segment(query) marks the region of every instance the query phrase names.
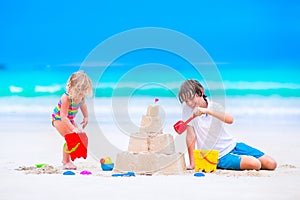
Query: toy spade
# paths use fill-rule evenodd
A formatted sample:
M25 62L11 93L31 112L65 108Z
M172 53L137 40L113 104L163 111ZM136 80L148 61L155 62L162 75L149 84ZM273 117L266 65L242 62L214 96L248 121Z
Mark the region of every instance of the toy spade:
M197 116L198 115L194 115L187 120L185 122L181 120L174 124L173 126L175 130L178 134L182 134L186 129L187 128L187 124Z

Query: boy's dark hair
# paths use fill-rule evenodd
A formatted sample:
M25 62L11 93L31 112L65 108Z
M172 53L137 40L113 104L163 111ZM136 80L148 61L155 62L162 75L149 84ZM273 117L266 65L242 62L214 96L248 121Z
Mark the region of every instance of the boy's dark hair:
M192 99L196 94L201 97L202 95L204 99L207 102L206 96L207 97L204 93L204 89L202 85L196 80L189 79L191 80L185 80L187 81L183 82L178 93L178 97L180 102L182 103L187 100L190 99Z

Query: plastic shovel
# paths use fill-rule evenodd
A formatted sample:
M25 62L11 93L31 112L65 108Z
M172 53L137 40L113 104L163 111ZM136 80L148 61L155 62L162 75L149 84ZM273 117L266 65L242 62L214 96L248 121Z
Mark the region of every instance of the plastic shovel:
M182 134L186 129L187 128L187 124L197 116L198 115L194 115L187 120L185 122L181 120L174 124L173 126L175 130L178 134Z

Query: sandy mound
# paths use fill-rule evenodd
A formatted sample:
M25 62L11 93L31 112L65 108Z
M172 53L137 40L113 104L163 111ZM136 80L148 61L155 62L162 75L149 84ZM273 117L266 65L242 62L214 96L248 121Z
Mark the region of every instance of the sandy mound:
M61 170L50 165L45 165L39 168L35 166L31 166L27 167L25 166L21 166L14 170L21 171L25 171L26 174L61 174L62 172Z

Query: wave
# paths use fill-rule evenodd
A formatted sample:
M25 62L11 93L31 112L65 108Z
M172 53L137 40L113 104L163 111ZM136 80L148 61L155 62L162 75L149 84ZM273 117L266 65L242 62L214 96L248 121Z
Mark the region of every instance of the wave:
M277 89L300 89L300 84L292 83L271 82L255 81L257 82L243 81L238 81L234 82L228 81L224 81L222 82L201 82L201 84L203 84L205 88L214 89L250 89L254 90ZM98 88L115 87L119 86L124 87L128 87L137 88L135 87L142 85L144 89L145 88L159 88L161 87L171 89L177 89L181 83L177 82L162 82L158 83L152 82L147 83L133 82L126 82L118 83L110 82L106 82L104 83L100 83L95 87Z
M10 92L13 93L18 93L23 92L23 88L21 87L13 86L13 85L9 87Z
M60 91L64 89L64 87L59 85L55 85L53 86L35 86L34 91L38 93L55 93Z
M0 89L0 97L16 96L27 97L35 97L53 95L61 95L65 90L65 86L60 85L42 86L38 85L34 86L19 86L11 85L7 87L8 88L2 87Z
M248 82L244 81L234 82L224 81L224 85L226 89L238 89L259 90L278 89L300 89L300 84L290 83L271 82Z
M251 95L268 96L276 95L284 97L300 97L300 84L290 83L268 82L224 82L220 83L216 82L206 83L203 84L206 89L207 96L214 95L241 96ZM129 96L150 96L173 97L177 95L180 83L176 82L156 83L127 82L123 83L111 83L107 82L105 83L100 83L94 87L94 93L96 97ZM65 90L65 85L61 84L55 84L51 85L42 85L26 86L8 85L10 86L0 88L0 97L14 96L31 97L45 96L52 95L57 96L62 94Z
M300 104L299 97L293 98L271 97L266 98L262 97L250 97L230 97L226 99L226 111L231 114L240 118L244 116L255 116L255 118L268 116L287 121L290 120L284 116L289 116L291 120L299 121L300 117ZM60 97L37 97L33 98L17 97L10 97L0 98L0 104L5 105L0 111L0 116L5 117L17 114L21 116L39 117L41 115L45 116L49 121L52 112ZM124 106L125 110L117 110L117 112L127 112L124 114L128 114L133 118L135 118L139 121L142 114L145 114L147 106L155 101L152 97L140 97L128 99L125 97L117 97L115 103L121 102L127 104L122 106ZM101 117L101 120L106 120L107 116L113 114L113 104L111 98L96 98L94 99L88 99L89 105L89 110L93 109L97 117ZM158 104L162 106L169 118L181 118L181 105L176 98L167 97L163 97L159 99Z

